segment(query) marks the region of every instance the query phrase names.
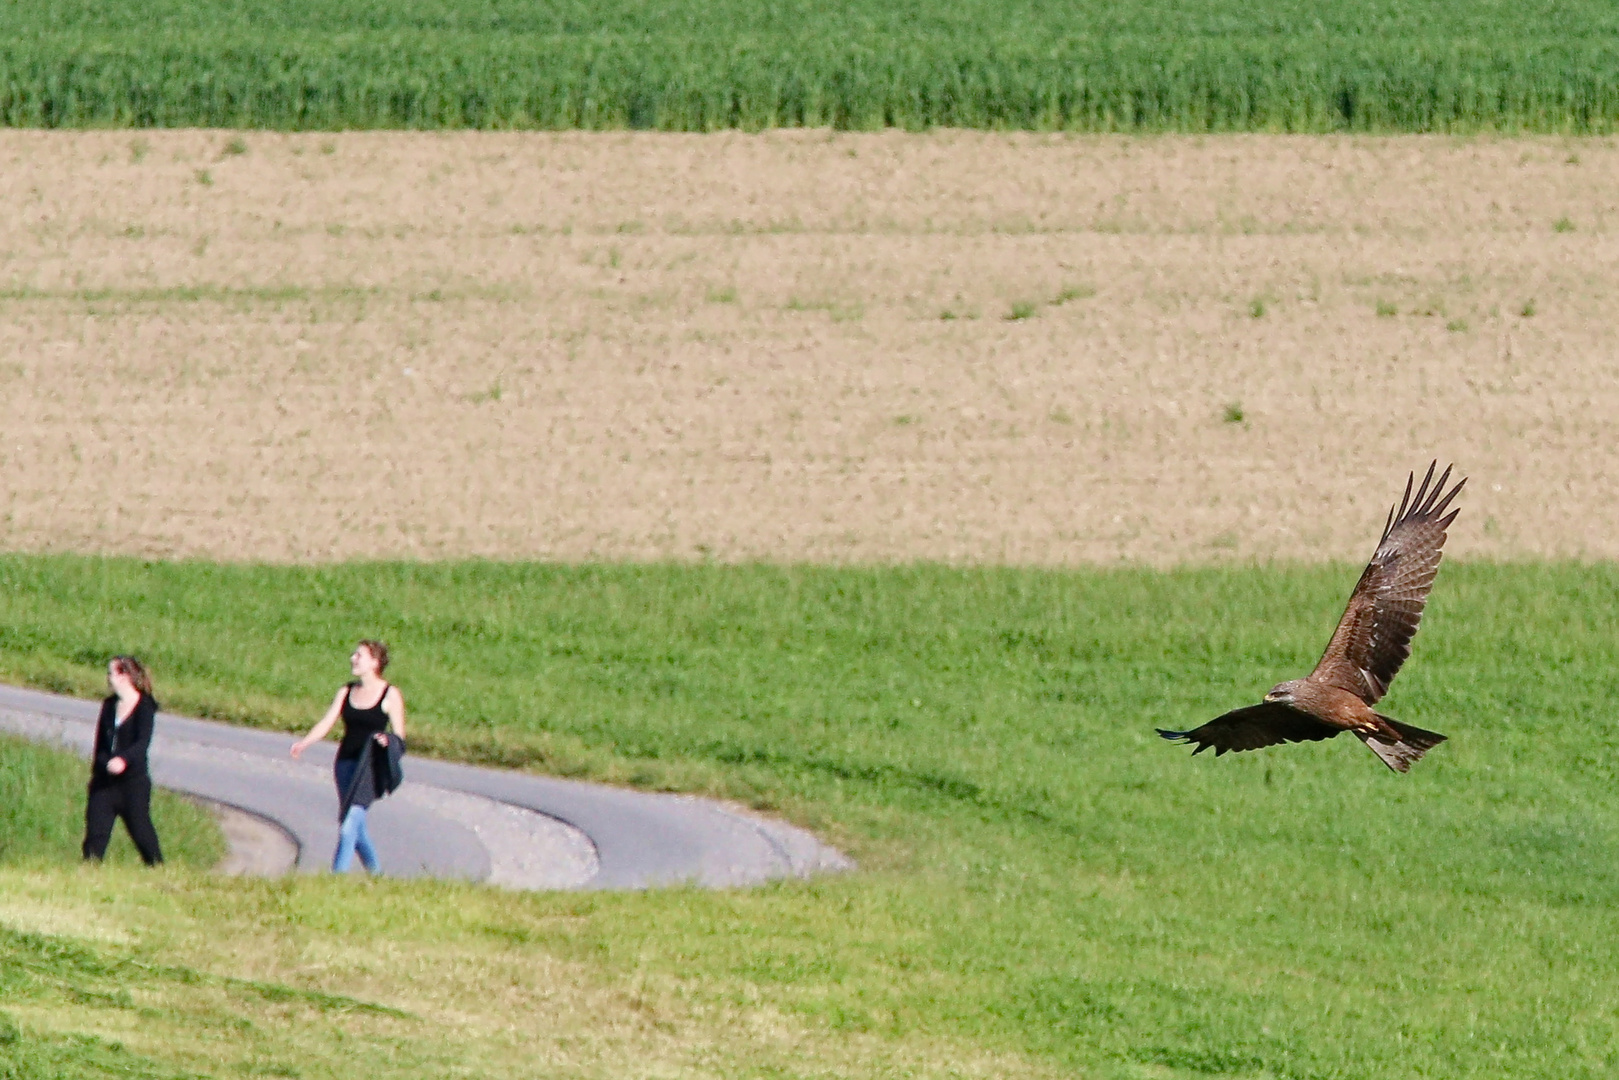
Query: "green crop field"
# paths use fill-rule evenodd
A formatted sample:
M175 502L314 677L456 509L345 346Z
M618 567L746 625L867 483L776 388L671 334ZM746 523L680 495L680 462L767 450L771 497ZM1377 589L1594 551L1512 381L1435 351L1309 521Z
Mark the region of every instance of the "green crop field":
M16 126L202 126L284 128L649 128L685 130L810 125L1156 131L1609 131L1619 119L1619 9L1598 0L1412 0L1330 5L1292 0L1042 4L1021 0L847 0L831 3L700 0L561 2L436 0L242 0L67 0L61 4L0 6L0 123Z
M306 880L269 884L127 870L0 870L0 970L32 972L0 1028L0 1053L76 1062L81 1075L440 1076L458 1061L482 1075L650 1075L659 1071L733 1076L970 1075L1052 1074L1109 1077L1600 1078L1619 1072L1619 788L1610 716L1619 680L1619 566L1446 564L1412 659L1385 704L1392 715L1452 737L1403 778L1348 738L1216 759L1161 742L1153 726L1190 726L1310 667L1359 567L1250 567L1170 571L457 564L287 568L15 556L0 559L0 675L89 693L109 652L144 655L171 706L290 730L310 722L346 673L347 647L362 634L389 639L419 745L435 753L740 797L814 825L861 860L857 874L746 891L520 896L470 886ZM541 1046L486 1017L541 1027L561 1015L567 1029ZM352 975L350 958L374 949L382 934L394 959ZM593 985L605 996L568 1013L555 995ZM758 1016L800 1032L785 1050ZM109 938L106 912L135 930Z

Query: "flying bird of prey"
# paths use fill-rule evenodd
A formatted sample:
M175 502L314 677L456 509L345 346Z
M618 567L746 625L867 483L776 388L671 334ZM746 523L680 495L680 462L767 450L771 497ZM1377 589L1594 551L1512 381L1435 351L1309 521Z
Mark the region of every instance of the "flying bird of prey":
M1287 742L1320 741L1350 730L1392 770L1402 773L1446 736L1395 721L1373 709L1407 658L1436 574L1447 529L1460 511L1445 512L1465 484L1465 478L1445 493L1451 470L1449 466L1434 484L1435 461L1413 496L1414 472L1397 509L1392 507L1375 553L1362 575L1322 658L1308 676L1275 685L1258 704L1234 710L1184 733L1158 729L1166 740L1197 744L1194 755L1213 746L1219 755Z

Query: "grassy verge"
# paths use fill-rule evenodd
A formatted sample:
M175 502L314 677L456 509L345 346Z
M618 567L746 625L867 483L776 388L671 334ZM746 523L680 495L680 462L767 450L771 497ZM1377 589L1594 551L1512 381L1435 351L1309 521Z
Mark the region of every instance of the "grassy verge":
M307 1032L261 999L179 981L130 1006L177 1015L212 1000L216 1023L247 1023L260 1050L214 1061L192 1036L127 1044L152 1060L219 1076L270 1068L382 1075L367 1046L394 1046L390 1075L444 1075L456 1053L490 1075L626 1075L1077 1074L1110 1077L1603 1077L1619 1069L1619 992L1611 983L1619 871L1619 793L1602 719L1615 691L1619 568L1447 565L1413 661L1386 704L1392 715L1453 736L1410 777L1396 777L1347 740L1214 760L1163 745L1150 728L1191 725L1312 664L1358 567L1083 572L667 566L361 565L308 569L14 557L0 563L0 664L11 679L91 690L105 654L128 649L149 658L168 705L287 728L310 722L344 676L347 647L362 634L388 638L422 744L439 753L745 797L822 827L863 860L859 875L743 892L522 898L466 887L295 881L275 885L8 872L0 923L81 943L133 926L94 948L101 961L161 964L385 1005L408 1015L328 1013ZM123 1007L59 999L10 1012L28 1038L116 1037Z

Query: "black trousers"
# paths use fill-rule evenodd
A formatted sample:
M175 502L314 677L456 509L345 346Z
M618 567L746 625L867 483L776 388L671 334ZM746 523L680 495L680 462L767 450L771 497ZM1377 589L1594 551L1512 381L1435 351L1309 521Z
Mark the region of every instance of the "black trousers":
M143 776L90 788L86 812L86 832L82 850L84 859L101 860L105 854L116 820L121 817L131 838L147 866L163 863L163 859L158 837L150 817L151 780Z

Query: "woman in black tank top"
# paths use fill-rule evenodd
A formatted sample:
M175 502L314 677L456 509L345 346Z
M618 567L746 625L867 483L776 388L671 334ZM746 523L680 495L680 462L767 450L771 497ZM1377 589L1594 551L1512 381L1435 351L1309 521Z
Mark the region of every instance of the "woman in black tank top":
M336 755L340 761L360 758L368 740L377 735L385 735L390 722L382 704L388 695L389 685L383 681L381 690L368 691L358 680L346 685L340 716L346 726ZM355 704L357 694L360 698L374 697L374 704L363 709Z
M387 647L377 640L361 640L351 656L351 671L357 678L340 689L322 720L290 749L295 759L310 745L324 738L341 718L345 727L333 766L339 801L340 834L333 860L333 872L347 872L356 852L369 873L379 873L380 865L366 827L367 811L379 794L371 750L374 745L385 746L396 737L402 750L405 738L405 717L402 693L381 678L388 661Z

